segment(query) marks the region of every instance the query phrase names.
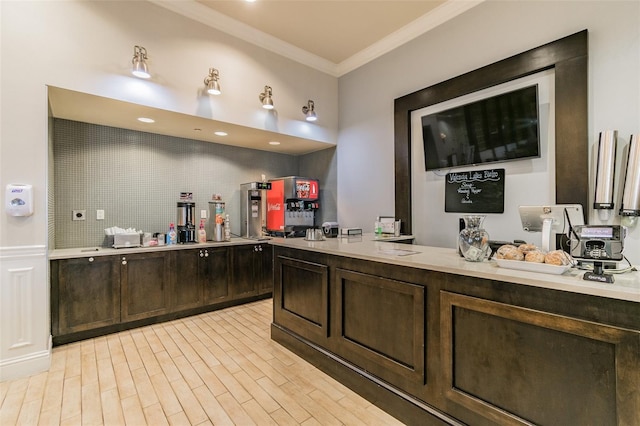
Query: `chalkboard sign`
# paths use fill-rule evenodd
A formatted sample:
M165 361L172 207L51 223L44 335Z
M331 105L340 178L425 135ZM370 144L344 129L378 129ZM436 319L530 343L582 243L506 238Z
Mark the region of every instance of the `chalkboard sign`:
M463 172L449 173L446 175L445 190L445 212L474 213L504 213L504 185L505 169L491 169L489 170L480 170Z

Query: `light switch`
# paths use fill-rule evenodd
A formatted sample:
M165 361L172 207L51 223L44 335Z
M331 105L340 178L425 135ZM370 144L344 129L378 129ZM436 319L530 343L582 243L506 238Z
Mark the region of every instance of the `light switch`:
M206 219L207 217L207 210L203 209L202 208L200 218L202 219Z
M104 220L104 210L100 209L96 210L96 220Z

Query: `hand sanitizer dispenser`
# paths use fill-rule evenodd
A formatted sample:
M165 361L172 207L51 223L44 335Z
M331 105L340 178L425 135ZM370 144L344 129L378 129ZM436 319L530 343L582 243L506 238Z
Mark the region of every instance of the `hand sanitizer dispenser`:
M5 202L5 209L7 213L12 216L29 216L33 214L33 190L32 185L24 184L8 184L6 187Z

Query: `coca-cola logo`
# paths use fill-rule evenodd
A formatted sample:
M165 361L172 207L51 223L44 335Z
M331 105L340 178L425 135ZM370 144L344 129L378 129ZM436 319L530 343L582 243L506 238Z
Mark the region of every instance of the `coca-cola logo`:
M280 211L281 209L281 203L269 203L268 206L268 211Z

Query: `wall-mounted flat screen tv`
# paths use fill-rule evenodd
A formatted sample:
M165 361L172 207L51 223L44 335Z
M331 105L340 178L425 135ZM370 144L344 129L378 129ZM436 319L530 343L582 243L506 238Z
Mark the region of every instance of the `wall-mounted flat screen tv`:
M425 166L426 171L504 161L540 157L538 94L538 85L533 85L420 117L422 125Z

